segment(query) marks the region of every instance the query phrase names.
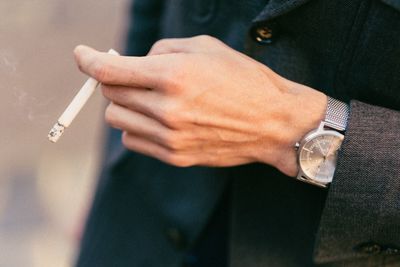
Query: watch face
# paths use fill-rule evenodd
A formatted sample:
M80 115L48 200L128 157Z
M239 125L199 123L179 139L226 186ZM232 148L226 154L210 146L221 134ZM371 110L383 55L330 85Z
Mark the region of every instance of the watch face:
M299 159L299 164L302 171L307 177L317 182L324 183L328 183L332 180L336 166L338 151L340 148L344 136L337 132L327 131L321 134L314 137L308 141L301 147Z

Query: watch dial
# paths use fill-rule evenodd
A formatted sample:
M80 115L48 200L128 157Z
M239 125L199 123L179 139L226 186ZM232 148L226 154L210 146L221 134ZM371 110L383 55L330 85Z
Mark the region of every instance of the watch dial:
M337 160L338 151L341 145L343 137L338 136L329 134L324 134L316 137L304 144L300 152L300 167L305 175L314 180L320 182L327 183L331 181L334 174L335 169Z

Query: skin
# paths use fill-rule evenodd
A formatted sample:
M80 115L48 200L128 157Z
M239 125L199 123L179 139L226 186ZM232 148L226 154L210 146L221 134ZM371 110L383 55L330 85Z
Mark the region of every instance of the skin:
M126 148L153 157L170 164L181 167L198 165L205 166L233 166L248 163L259 162L274 166L288 176L296 176L298 171L297 157L294 145L310 131L316 128L324 117L327 101L326 95L309 87L285 79L264 65L243 54L232 49L216 39L208 36L199 36L191 38L162 40L155 43L148 55L144 57L133 57L115 56L100 52L85 46L77 46L74 52L80 70L101 82L103 95L111 102L105 113L105 119L111 126L123 130L122 142Z

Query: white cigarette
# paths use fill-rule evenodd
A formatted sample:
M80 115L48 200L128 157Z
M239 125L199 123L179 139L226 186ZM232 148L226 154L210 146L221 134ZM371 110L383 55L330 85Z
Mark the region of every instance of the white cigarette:
M93 78L89 78L85 83L59 118L57 122L53 127L48 134L48 139L53 143L57 142L63 133L65 129L70 125L80 111L84 106L99 84L99 82ZM111 48L107 53L114 55L118 55L120 54Z

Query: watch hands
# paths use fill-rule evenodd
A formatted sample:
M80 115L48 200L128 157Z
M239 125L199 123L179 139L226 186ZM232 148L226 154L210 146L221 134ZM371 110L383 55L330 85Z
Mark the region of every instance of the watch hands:
M317 140L317 143L320 150L323 156L324 154L325 156L324 151L321 145L319 140Z
M331 143L327 152L326 157L328 157L332 154L334 153L331 153L331 151L334 146L334 142L331 142Z

